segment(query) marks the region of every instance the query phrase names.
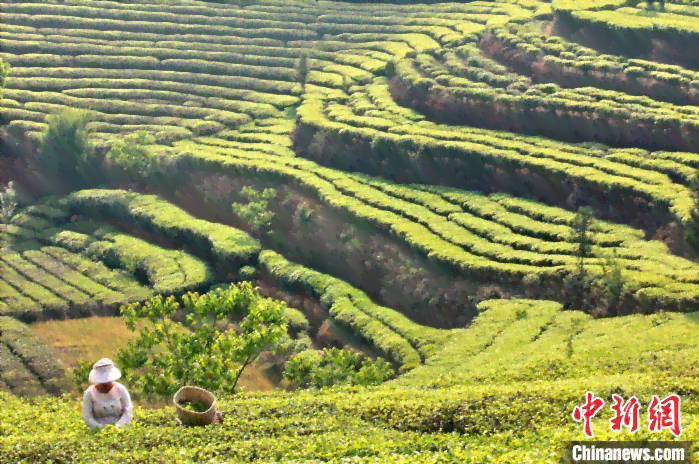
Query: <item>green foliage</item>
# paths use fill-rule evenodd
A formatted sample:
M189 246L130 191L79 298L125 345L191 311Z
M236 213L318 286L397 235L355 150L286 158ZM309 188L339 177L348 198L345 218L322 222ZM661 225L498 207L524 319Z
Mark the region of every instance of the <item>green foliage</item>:
M585 265L585 259L590 257L591 247L590 230L591 222L594 217L594 211L588 207L579 207L572 223L572 242L577 245L578 266L576 274L567 277L568 288L567 289L568 297L567 304L572 306L575 309L588 309L588 304L591 304L590 299L586 297L591 289L591 281L586 272Z
M75 386L79 389L83 389L89 387L89 375L93 365L89 361L79 360L76 366L72 369L72 381Z
M167 294L191 290L212 283L215 277L212 265L203 260L183 251L164 248L137 237L119 231L109 226L96 226L94 224L86 226L86 234L72 230L54 230L50 240L55 245L103 262L109 267L122 269L137 277L142 284L152 287L156 292L162 292Z
M274 213L268 210L268 202L276 197L276 190L268 188L260 192L247 185L240 190L240 195L248 200L246 204L232 204L233 212L244 220L249 226L254 233L260 231L266 233L271 232L272 221L274 217Z
M327 306L331 317L351 329L367 342L375 347L386 356L400 365L399 371L403 373L415 368L421 364L421 354L425 356L437 351L438 347L448 335L443 331L419 325L398 312L375 304L367 295L343 281L290 262L280 255L270 250L265 250L259 255L260 262L265 270L278 282L295 287L299 286L313 295Z
M613 256L607 257L603 269L603 279L601 280L602 294L606 297L607 303L607 309L611 315L615 315L624 290L624 281L620 264L619 265L618 253L614 249Z
M147 145L153 144L157 140L155 136L145 131L140 131L124 136L115 142L107 154L106 159L116 168L123 171L127 174L135 177L148 175L151 167L152 161L147 149Z
M87 127L88 123L94 120L94 114L86 110L67 109L58 113L49 115L47 119L48 126L42 135L41 144L38 155L38 161L43 170L45 175L58 179L72 190L77 190L82 186L90 183L95 172L95 160L91 156L88 138L90 131Z
M57 202L75 213L98 220L114 219L138 226L165 239L182 241L193 248L198 255L207 258L213 255L217 260L237 266L241 263L250 262L259 252L260 246L258 242L242 231L229 227L195 218L183 210L153 195L143 195L121 190L84 190L62 198Z
M309 322L305 315L299 310L294 308L288 307L285 312L286 317L289 322L289 327L298 332L301 332L303 337L308 335L303 335L311 328Z
M689 185L691 189L694 202L693 208L691 211L690 221L689 221L685 230L685 238L690 245L697 250L699 250L699 171L695 171L695 173L691 176Z
M303 351L291 357L285 365L284 376L295 385L306 388L311 387L321 388L344 384L361 385L373 385L381 383L394 376L395 372L384 359L371 360L348 348L325 348L321 351L311 350Z
M89 240L87 236L56 228L61 219L57 218L53 221L40 219L32 214L37 214L41 211L27 208L15 216L12 224L5 229L11 231L7 243L10 252L4 255L0 267L0 298L3 302L0 309L14 316L32 320L38 318L43 319L67 312L71 306L82 311L94 312L96 306L115 309L121 304L146 298L151 295L151 289L137 281L134 275L129 276L123 271L110 269L102 263L91 260L80 251L90 254L85 248ZM37 240L55 244L62 243L73 248L73 252L53 246L38 246ZM167 261L160 256L158 262L158 269L162 269ZM163 276L153 275L156 288ZM18 253L24 248L30 248Z
M305 89L305 87L309 72L308 56L304 53L299 58L296 64L296 68L297 78L303 89Z
M5 86L5 83L10 71L10 68L8 64L1 59L0 60L0 99L2 99L3 94L3 90Z
M6 224L11 221L17 207L17 193L14 188L14 184L11 180L0 193L0 224Z
M6 464L49 462L69 462L73 464L105 464L131 461L152 464L190 464L225 460L231 463L255 461L282 464L316 464L332 462L351 464L459 464L470 462L497 464L557 464L568 441L584 439L581 425L572 423L570 414L573 407L583 403L586 391L592 391L610 405L613 392L626 398L635 395L645 407L653 395L663 396L682 391L682 438L695 436L699 430L699 418L696 412L697 390L693 379L654 372L643 376L625 377L617 375L560 382L543 381L500 385L475 381L467 386L448 388L398 387L388 384L372 388L346 387L335 389L217 396L217 404L225 419L224 425L213 428L181 427L172 408L148 409L135 406L133 425L124 429L105 428L97 432L90 432L79 415L79 402L69 396L29 401L0 391L0 461ZM651 433L643 425L635 434L610 432L611 409L605 406L593 420L593 429L597 440L674 440L669 432ZM697 445L692 443L691 452L696 453Z
M201 143L185 142L177 145L177 149L187 153L178 157L180 169L188 170L212 163L230 175L252 180L263 174L287 183L299 183L315 192L325 205L380 228L391 231L392 237L427 254L433 259L461 272L472 274L493 273L504 276L535 275L560 282L560 272L575 272L578 261L571 226L574 214L557 207L544 206L536 202L520 202L511 197L487 196L454 188L398 185L375 177L347 175L338 169L330 170L307 160L281 154L276 150L254 152L235 149L235 144L207 139ZM617 248L625 270L624 277L631 295L645 288L654 287L667 296L667 300L679 303L677 292L661 289L675 284L679 275L684 285L682 301L692 292L699 295L699 286L691 290L698 268L683 259L672 256L655 242L643 241L643 231L595 220L592 233L592 255L586 263L596 273L610 248ZM541 160L536 172L545 175L550 157L558 157L560 144L554 144L556 150L527 144L531 151L517 141L502 139L494 144L525 150L531 156L513 155L506 162L515 164L523 160ZM386 157L379 159L379 152L393 153L416 140L382 134L374 142L376 150L360 157L364 164L387 163ZM337 132L327 131L335 149L325 151L329 155L343 145L342 136L358 137L365 148L372 139L363 139L359 129L343 125ZM467 145L478 152L489 137L475 132ZM333 162L344 163L346 158L354 159L354 152L341 150L343 156L333 156ZM493 156L497 160L504 152L493 149L479 153L479 157ZM668 191L678 184L662 183L653 187L654 191ZM561 167L563 158L578 157L570 153L551 163ZM595 165L605 163L598 157L583 162ZM649 172L634 168L633 176ZM448 150L457 150L458 142L452 142ZM352 169L353 163L348 161L346 169ZM422 125L411 125L417 132ZM430 150L441 150L433 143ZM543 157L533 156L540 149Z
M306 387L312 385L314 371L315 371L321 362L322 356L321 352L314 350L304 350L299 353L289 358L286 363L284 369L284 377L297 386Z
M33 396L37 394L56 394L66 391L70 386L63 369L56 360L53 352L40 342L29 326L15 319L5 316L0 316L0 385L4 384L9 386L16 394Z
M699 313L687 313L661 312L650 315L637 314L617 317L595 318L580 311L565 311L560 303L550 301L509 299L505 300L490 300L479 304L480 313L465 330L453 330L444 349L428 360L425 364L387 384L409 388L424 385L434 388L480 384L491 385L505 383L550 381L562 383L576 379L608 379L618 376L627 376L628 381L637 376L673 372L680 376L685 372L694 372L699 346L692 336ZM517 310L524 306L528 311L528 318L517 319ZM650 352L658 353L655 359L650 358ZM616 380L622 385L626 381Z
M659 327L672 321L671 316L665 311L660 311L655 313L649 316L649 318L653 327Z
M255 277L257 272L256 268L255 268L251 266L244 266L240 269L239 273L240 277L244 280L253 280Z
M572 224L572 242L578 245L577 254L580 261L580 267L582 270L582 263L584 258L589 258L591 251L590 226L591 222L594 217L594 211L588 207L580 207L577 212L574 220Z
M311 223L316 213L315 208L307 202L301 202L297 207L295 213L295 217L299 219L299 221L306 224Z
M129 329L135 331L137 321L145 321L147 325L139 330L139 337L118 354L117 359L134 390L145 395L169 396L185 385L196 385L215 392L234 392L241 373L264 351L274 352L280 349L286 336L286 320L284 316L284 305L280 302L264 298L246 282L224 289L220 288L206 294L188 293L183 297L181 303L173 296L165 298L157 296L142 304L123 305L121 312ZM181 309L186 315L184 325L179 324L174 320ZM231 324L231 318L242 318L239 323Z
M315 132L311 141L308 148L309 152L315 156L322 156L325 152L328 142L330 139L330 134L324 130L320 130Z
M183 399L178 402L178 405L186 409L201 413L205 412L210 408L210 404L205 401L201 400L193 400Z

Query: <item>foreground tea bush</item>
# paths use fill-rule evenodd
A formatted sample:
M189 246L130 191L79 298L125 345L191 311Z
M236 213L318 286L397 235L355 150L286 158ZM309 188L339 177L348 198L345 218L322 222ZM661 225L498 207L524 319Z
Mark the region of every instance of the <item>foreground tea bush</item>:
M178 425L173 407L147 411L136 406L132 425L124 430L108 428L96 434L88 432L79 415L79 402L69 398L48 400L32 405L0 393L0 458L7 463L42 462L88 463L129 462L148 463L241 462L284 463L312 462L381 463L461 463L465 462L504 463L518 462L550 464L557 463L566 440L582 439L582 428L570 420L570 410L581 402L588 387L607 400L616 389L610 387L618 378L559 384L473 387L427 390L382 387L377 389L355 388L306 392L238 395L234 398L221 397L218 403L226 421L214 427L188 428ZM654 392L661 395L680 386L657 375L651 389L648 378L628 379L623 395L636 394L645 403ZM607 429L611 411L606 411L593 421L597 438L630 440L649 439L672 439L668 432L653 435L648 432L614 434ZM691 394L685 391L686 406L683 410L683 433L691 437L699 431L695 389Z
M370 359L363 358L360 354L348 349L326 348L321 351L309 350L303 351L291 357L287 362L285 366L284 376L294 384L301 387L326 387L348 383L355 385L369 385L381 383L394 375L394 371L386 361L380 358L375 361Z

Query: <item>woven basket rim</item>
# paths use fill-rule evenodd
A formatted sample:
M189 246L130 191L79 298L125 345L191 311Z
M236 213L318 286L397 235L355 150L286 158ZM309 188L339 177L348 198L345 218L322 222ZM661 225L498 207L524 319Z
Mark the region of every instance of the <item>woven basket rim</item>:
M173 397L173 403L176 409L186 414L190 414L196 416L202 417L206 416L210 414L212 409L216 408L217 399L215 395L211 392L207 390L200 387L192 386L183 386L177 391ZM194 411L181 407L178 402L179 397L182 393L189 391L194 391L211 397L211 404L207 410L203 412Z

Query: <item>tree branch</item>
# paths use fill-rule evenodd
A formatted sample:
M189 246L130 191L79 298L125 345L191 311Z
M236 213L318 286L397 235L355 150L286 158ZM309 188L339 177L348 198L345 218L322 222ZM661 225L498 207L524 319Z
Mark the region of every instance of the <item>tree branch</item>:
M235 388L240 377L245 368L256 360L260 353L258 352L255 356L250 355L248 356L240 369L234 381L233 387L233 391L235 391Z
M250 356L248 356L242 366L239 370L237 374L232 387L232 391L235 392L235 389L238 381L244 369L246 368L250 361Z

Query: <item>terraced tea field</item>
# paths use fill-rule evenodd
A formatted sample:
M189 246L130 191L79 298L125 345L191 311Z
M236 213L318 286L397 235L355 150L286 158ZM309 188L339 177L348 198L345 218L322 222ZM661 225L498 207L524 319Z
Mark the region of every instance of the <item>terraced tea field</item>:
M507 0L461 3L347 3L327 1L242 0L238 2L53 0L4 2L0 6L0 59L11 66L0 102L3 147L0 156L0 182L10 178L21 187L21 203L0 230L0 390L0 462L209 462L523 462L557 462L565 441L583 437L570 415L587 390L608 399L613 392L648 401L651 395L682 394L684 438L696 436L699 359L693 335L699 309L699 259L690 239L697 222L696 172L699 167L699 68L695 2L640 3L621 0ZM246 393L220 399L227 421L216 429L180 431L171 410L137 410L132 428L89 435L83 428L74 398L44 399L38 409L17 398L71 389L59 360L60 338L105 347L94 317L116 318L122 305L158 296L178 296L244 280L252 281L262 294L286 301L289 331L308 332L316 345L349 345L390 360L398 377L376 388L350 387L318 392ZM97 167L81 187L50 191L66 172L45 172L37 162L52 115L71 108L89 111L89 157ZM154 136L135 161L106 155L127 135L144 131ZM612 439L605 412L593 421L601 439ZM271 193L257 214L248 190ZM592 218L581 227L579 207L590 207ZM588 280L581 291L574 280L582 267ZM620 439L657 439L646 430ZM249 382L277 384L254 371Z
M193 289L212 281L212 271L207 264L182 252L162 248L141 239L122 233L108 226L86 221L72 223L68 217L60 218L58 210L51 210L52 218L42 217L40 209L30 210L14 216L13 223L3 226L6 246L0 257L2 263L3 313L14 315L28 321L81 314L86 315L94 313L108 314L114 312L121 304L144 299L156 292L170 293L180 290Z
M7 462L22 462L39 457L45 460L67 459L74 463L134 461L152 463L178 462L190 463L222 458L229 462L356 462L360 463L513 462L559 462L565 441L581 439L581 426L570 421L570 410L582 401L586 388L607 399L614 393L629 397L634 394L645 406L653 394L663 395L670 391L683 391L683 436L696 436L698 424L696 407L697 391L695 378L679 374L696 371L696 346L666 346L660 339L668 334L684 336L696 326L696 314L670 316L663 320L634 315L631 320L591 320L574 312L562 312L554 305L533 301L486 305L472 328L455 333L440 362L416 369L402 379L376 388L349 387L319 391L249 393L220 399L225 421L221 426L183 430L176 420L173 407L154 410L136 408L134 425L125 430L107 429L98 434L87 432L79 417L77 404L70 398L45 400L42 408L33 408L11 395L0 392L3 456ZM651 434L643 426L637 433L609 431L610 409L606 408L592 420L596 440L673 440L669 432ZM590 349L622 351L624 361L636 366L653 362L653 371L622 373L621 367L607 366L614 375L587 361L601 362L602 358ZM528 367L516 361L523 342L538 331L542 325L549 327L531 347L534 355ZM566 355L562 340L568 333L567 321L580 318L583 330L575 338L572 358ZM618 329L622 326L651 333L648 347L657 351L643 354L634 336ZM548 380L522 380L537 374L531 367L546 360L551 362ZM482 374L467 365L470 359L474 365L487 367ZM695 360L676 367L675 361L691 357ZM517 312L526 307L528 316L518 319ZM647 355L657 354L655 362Z
M459 40L465 30L478 30L489 18L486 13L503 15L509 10L522 10L513 6L444 8L444 12L433 15L412 7L416 17L390 20L394 7L346 10L330 3L319 13L306 6L253 6L245 10L201 4L172 6L103 2L48 4L27 2L2 5L3 50L0 57L13 65L13 77L3 101L3 114L12 129L41 132L45 115L67 106L93 110L98 117L93 126L99 139L109 139L112 134L142 129L153 131L161 142L232 130L256 120L279 117L284 109L297 103L301 94L294 72L295 59L306 53L310 58L309 89L335 89L350 81L367 80L389 60L416 47L428 47ZM182 14L188 17L188 27L181 26ZM466 15L478 22L464 21Z
M55 394L70 387L64 376L63 368L55 359L52 352L36 339L30 327L12 318L0 315L0 390L22 396L33 396L51 393Z

